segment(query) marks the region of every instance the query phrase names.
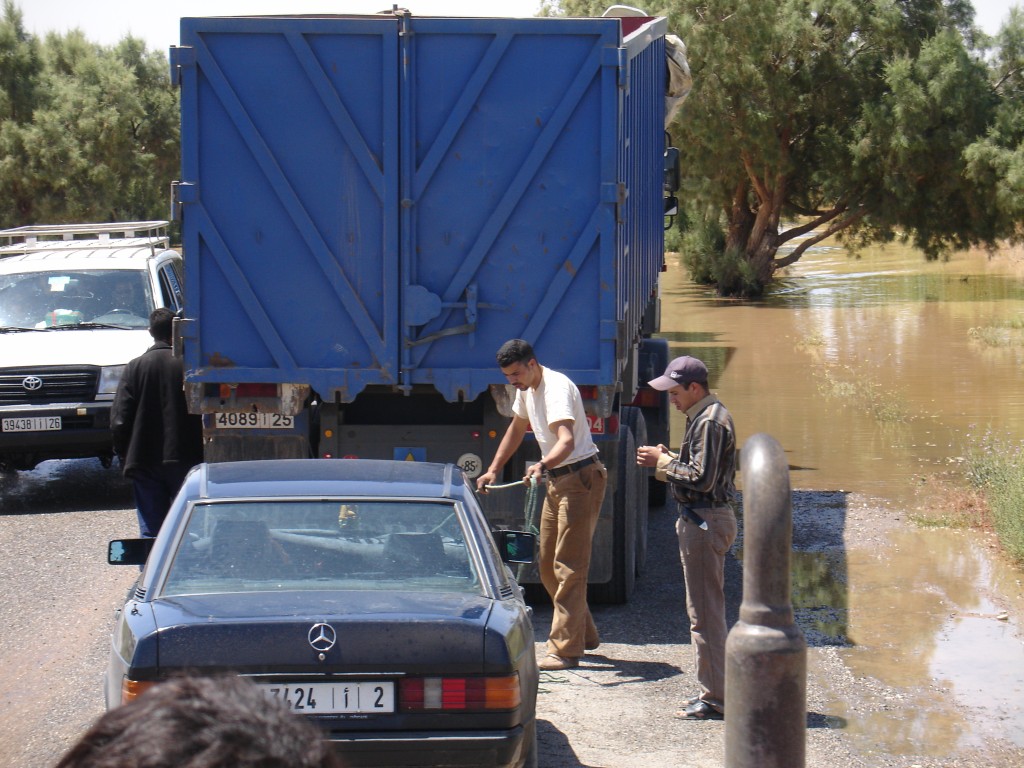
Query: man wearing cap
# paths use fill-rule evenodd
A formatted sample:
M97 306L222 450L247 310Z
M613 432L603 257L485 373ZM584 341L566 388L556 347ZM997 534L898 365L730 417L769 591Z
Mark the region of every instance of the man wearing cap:
M725 618L724 573L725 556L737 535L736 517L729 503L733 497L736 462L736 442L733 421L725 407L708 389L708 373L705 364L696 357L682 356L671 361L663 375L649 382L654 389L668 392L672 405L686 414L687 424L679 454L674 454L663 445L637 447L637 464L656 468L656 478L667 481L680 508L680 517L676 524L685 583L687 608L701 694L687 701L675 717L698 720L721 719L724 715L725 645L728 631Z
M542 670L556 670L576 667L585 650L597 649L600 638L587 604L587 585L593 537L605 493L608 472L597 457L598 450L591 437L579 389L566 375L540 365L529 342L512 338L497 351L497 362L508 382L516 388L512 420L487 471L477 479L477 488L484 493L521 444L528 427L532 428L541 451L541 460L527 467L525 482L538 481L547 473L547 489L541 515L538 566L541 580L553 603L552 623L547 645L547 655L538 663Z

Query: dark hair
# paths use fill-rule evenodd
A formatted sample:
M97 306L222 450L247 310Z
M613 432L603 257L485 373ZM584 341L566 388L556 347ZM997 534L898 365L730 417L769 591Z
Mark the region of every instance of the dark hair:
M524 362L525 363L535 358L535 354L533 348L527 341L520 339L511 339L503 344L499 349L496 354L497 363L500 368L505 368L516 363Z
M56 768L124 768L129 765L150 768L340 768L342 764L318 727L288 710L286 705L269 697L246 679L233 675L213 677L180 677L158 684L128 704L106 712L61 759Z
M157 308L150 313L149 320L149 330L152 337L158 341L170 342L172 338L174 313L170 309L164 308Z

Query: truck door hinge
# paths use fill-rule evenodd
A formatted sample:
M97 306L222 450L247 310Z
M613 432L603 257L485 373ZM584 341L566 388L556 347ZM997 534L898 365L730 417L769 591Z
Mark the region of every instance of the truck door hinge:
M193 47L189 46L171 46L169 54L170 72L170 78L172 85L180 87L182 80L182 69L195 67L195 51Z
M630 69L627 49L623 47L606 48L605 51L603 65L616 68L616 81L618 88L628 92L629 88L629 73Z
M625 204L628 198L628 188L625 182L618 182L614 183L606 183L602 185L602 202L614 205L616 222L622 224L622 208Z
M196 184L191 182L177 181L171 181L171 207L172 219L175 221L182 221L183 205L190 203L195 203L198 199L198 188Z

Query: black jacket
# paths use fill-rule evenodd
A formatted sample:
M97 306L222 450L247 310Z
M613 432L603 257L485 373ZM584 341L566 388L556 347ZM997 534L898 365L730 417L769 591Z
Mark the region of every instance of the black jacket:
M136 467L152 468L167 464L181 464L192 466L202 461L202 417L188 414L183 388L183 363L173 356L170 344L158 340L142 355L129 362L124 371L111 409L111 427L115 452L121 457L125 475L130 476Z

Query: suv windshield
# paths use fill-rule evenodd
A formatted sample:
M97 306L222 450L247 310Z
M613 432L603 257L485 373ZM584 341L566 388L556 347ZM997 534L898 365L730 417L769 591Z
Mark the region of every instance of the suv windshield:
M146 272L141 270L85 270L79 271L56 271L20 273L0 275L0 326L7 327L42 329L93 323L132 328L147 328L149 315L155 305Z

